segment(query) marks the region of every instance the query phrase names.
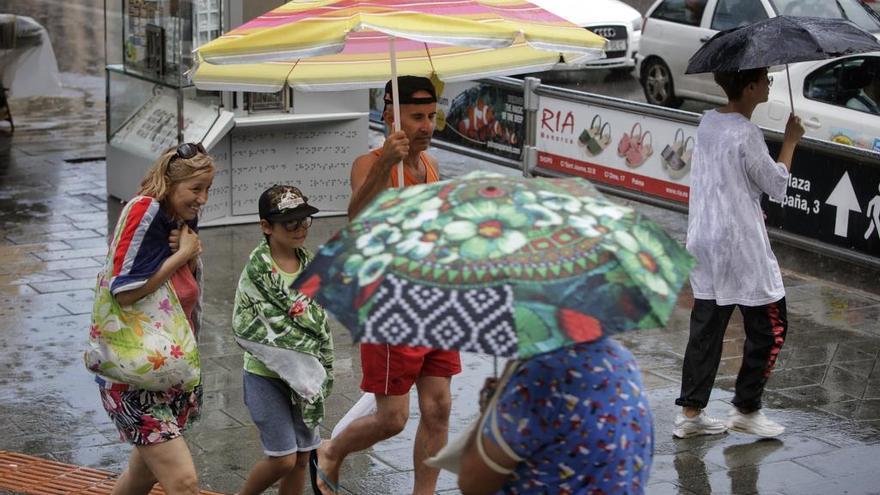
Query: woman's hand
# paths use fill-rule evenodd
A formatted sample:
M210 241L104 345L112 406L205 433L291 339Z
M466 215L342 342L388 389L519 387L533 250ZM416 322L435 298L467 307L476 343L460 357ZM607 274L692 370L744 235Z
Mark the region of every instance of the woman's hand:
M169 245L174 253L162 263L158 271L149 277L145 284L137 288L119 293L114 295L119 305L124 306L132 304L147 295L155 291L159 286L167 281L179 268L188 264L191 270L195 271L195 266L198 262L198 257L202 251L199 237L188 225L184 225L179 229L175 229L169 236Z
M170 231L168 242L172 253L176 253L179 249L180 243L181 230L179 229L174 229Z
M184 225L180 231L180 235L178 243L179 247L177 252L180 253L188 260L198 257L201 254L202 250L199 237L188 225ZM169 236L169 243L171 238Z

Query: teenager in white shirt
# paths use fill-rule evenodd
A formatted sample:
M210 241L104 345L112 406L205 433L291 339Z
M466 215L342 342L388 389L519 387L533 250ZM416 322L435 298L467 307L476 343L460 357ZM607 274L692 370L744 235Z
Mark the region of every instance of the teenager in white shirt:
M767 100L771 80L763 68L730 73L715 73L715 79L728 96L729 104L704 114L698 127L692 165L687 241L687 248L698 260L690 278L695 300L690 321L690 334L683 365L681 394L675 403L683 408L675 419L673 434L676 438L723 433L729 429L769 437L780 435L785 428L761 414L761 400L765 385L784 341L787 329L785 294L780 271L769 242L760 203L763 193L780 200L785 196L794 149L805 131L793 114L787 122L783 144L777 160L771 158L760 129L750 121L754 107ZM741 367L737 377L733 408L726 423L702 413L708 402L720 361L724 334L732 312L738 306L743 316L746 336Z

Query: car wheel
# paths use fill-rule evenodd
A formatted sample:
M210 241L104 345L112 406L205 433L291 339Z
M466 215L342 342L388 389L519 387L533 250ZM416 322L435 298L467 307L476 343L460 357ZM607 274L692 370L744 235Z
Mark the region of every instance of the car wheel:
M642 73L642 84L647 102L651 104L669 107L677 108L682 105L682 100L675 97L673 79L670 71L667 65L661 59L653 58L646 61Z

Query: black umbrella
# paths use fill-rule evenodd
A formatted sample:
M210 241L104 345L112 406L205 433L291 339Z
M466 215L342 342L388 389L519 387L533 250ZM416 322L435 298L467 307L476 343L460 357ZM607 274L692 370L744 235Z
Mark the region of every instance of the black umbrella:
M801 17L795 16L778 16L742 27L719 32L704 44L689 60L686 74L713 72L731 72L786 64L798 62L828 59L847 55L880 50L880 44L874 36L847 20L839 18ZM789 92L792 97L789 79Z

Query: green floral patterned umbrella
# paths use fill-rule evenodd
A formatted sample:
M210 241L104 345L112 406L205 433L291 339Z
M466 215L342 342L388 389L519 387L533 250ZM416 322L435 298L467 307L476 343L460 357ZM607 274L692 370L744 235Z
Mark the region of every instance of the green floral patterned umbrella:
M323 246L293 287L318 301L352 331L357 341L461 350L510 357L524 357L626 330L661 326L666 322L694 262L687 252L652 221L633 210L608 201L583 179L526 179L478 172L450 181L383 191L359 216Z

